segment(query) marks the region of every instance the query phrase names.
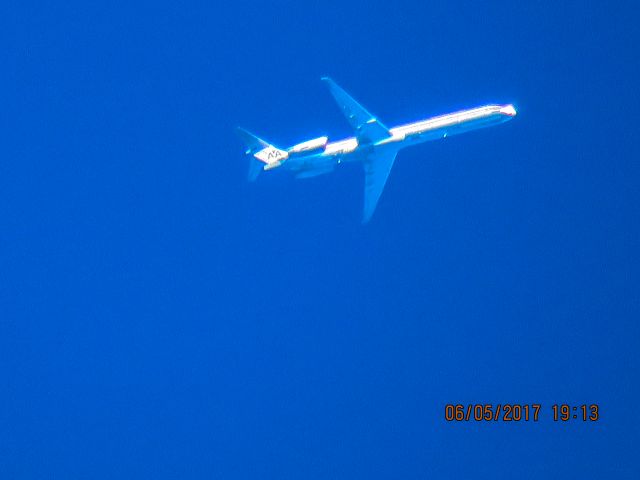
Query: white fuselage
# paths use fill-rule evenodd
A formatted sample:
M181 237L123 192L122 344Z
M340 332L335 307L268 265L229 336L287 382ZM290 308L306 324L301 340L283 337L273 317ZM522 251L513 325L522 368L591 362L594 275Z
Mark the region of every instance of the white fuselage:
M298 172L301 177L313 176L332 171L335 166L344 161L361 160L366 155L377 149L388 149L399 150L405 147L458 134L508 121L516 115L516 110L511 104L506 105L489 105L439 116L389 129L391 136L373 144L359 145L358 140L354 137L328 143L314 150L292 155L282 164L289 169Z

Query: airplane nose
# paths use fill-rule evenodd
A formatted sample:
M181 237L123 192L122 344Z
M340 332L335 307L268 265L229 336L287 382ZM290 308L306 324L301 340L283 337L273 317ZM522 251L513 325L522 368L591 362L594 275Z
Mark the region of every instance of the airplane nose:
M513 117L514 116L516 116L517 112L515 108L512 104L508 104L510 105L506 105L500 109L500 113Z

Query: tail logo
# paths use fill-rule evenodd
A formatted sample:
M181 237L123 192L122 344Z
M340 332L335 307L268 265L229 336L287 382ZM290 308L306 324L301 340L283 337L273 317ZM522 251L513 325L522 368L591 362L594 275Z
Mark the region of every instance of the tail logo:
M271 164L275 163L280 162L288 158L288 154L286 151L280 150L271 145L261 150L254 155L257 159L267 164Z

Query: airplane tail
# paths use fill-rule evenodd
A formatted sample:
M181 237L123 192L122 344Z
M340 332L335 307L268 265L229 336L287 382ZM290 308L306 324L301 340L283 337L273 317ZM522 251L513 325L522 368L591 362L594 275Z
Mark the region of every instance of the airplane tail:
M248 181L255 181L261 170L268 170L280 166L282 162L288 158L288 153L272 145L238 126L236 132L247 148L245 154L252 155L249 161Z

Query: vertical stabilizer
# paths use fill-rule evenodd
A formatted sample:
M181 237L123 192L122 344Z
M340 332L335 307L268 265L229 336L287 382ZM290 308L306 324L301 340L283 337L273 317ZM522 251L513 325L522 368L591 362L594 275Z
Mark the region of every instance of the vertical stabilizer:
M248 181L255 181L261 170L268 170L279 166L289 155L286 151L281 150L238 126L236 132L247 148L245 153L250 156L249 162Z

